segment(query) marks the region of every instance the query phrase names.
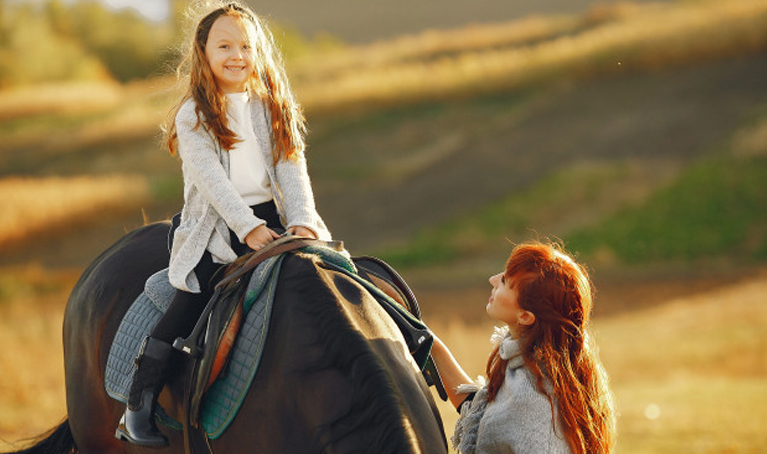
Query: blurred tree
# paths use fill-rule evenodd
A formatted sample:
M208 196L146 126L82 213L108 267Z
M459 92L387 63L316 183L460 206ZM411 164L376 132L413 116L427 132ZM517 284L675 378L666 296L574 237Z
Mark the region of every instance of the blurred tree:
M111 78L123 82L170 72L175 68L178 56L176 51L185 34L186 21L184 15L188 2L184 0L171 0L171 11L168 19L160 22L149 21L132 9L124 9L116 12L109 9L98 0L43 0L39 2L7 2L0 0L0 88L16 85L55 81ZM308 41L294 29L280 24L270 24L277 42L288 61L309 53L326 51L341 46L340 42L327 35L319 35Z
M273 34L274 38L282 53L286 61L299 58L306 55L319 52L328 52L342 47L343 43L338 39L328 33L317 33L311 40L306 38L293 26L285 24L270 22L269 27Z
M52 29L55 33L61 36L71 38L75 38L74 29L74 24L72 20L72 16L69 12L67 7L62 0L50 0L44 7L44 14L47 18Z
M169 18L173 28L173 40L176 44L182 42L184 35L184 12L188 6L188 0L172 0L170 5Z
M123 82L138 78L143 78L160 72L160 60L163 50L169 47L173 38L171 27L168 23L157 23L146 20L130 9L114 14L97 1L81 1L71 4L62 0L49 0L42 4L20 3L7 4L1 1L0 30L0 87L51 81L103 78L113 78Z
M98 79L109 77L107 71L98 59L90 55L76 42L55 33L46 17L41 16L33 4L15 5L14 11L4 10L5 17L3 34L4 40L0 49L0 87L15 85L26 85L45 82L80 79Z
M131 9L125 9L115 13L106 9L101 3L94 1L81 1L72 5L70 14L74 23L74 31L78 39L86 49L98 57L119 81L127 81L138 78L143 78L160 72L161 64L160 57L164 49L169 47L173 38L172 27L166 22L150 22Z
M4 4L2 0L0 0L0 48L6 44L6 35L5 14L5 8Z

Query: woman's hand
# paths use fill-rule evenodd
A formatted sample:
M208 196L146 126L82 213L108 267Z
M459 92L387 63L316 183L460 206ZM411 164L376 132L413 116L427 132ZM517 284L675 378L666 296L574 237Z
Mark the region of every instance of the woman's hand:
M317 235L311 230L305 227L299 226L293 226L287 230L289 234L293 235L310 237L316 239L317 239Z
M255 251L259 250L276 239L280 237L277 233L262 224L254 229L245 237L245 241L248 246Z

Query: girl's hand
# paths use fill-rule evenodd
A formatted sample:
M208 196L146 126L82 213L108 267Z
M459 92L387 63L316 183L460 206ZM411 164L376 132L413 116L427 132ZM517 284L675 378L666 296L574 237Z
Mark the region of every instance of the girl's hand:
M256 252L279 237L277 233L262 224L258 227L254 229L246 236L245 241L248 246Z
M289 234L293 235L310 237L316 239L317 239L317 235L311 230L305 227L299 226L293 226L287 230Z

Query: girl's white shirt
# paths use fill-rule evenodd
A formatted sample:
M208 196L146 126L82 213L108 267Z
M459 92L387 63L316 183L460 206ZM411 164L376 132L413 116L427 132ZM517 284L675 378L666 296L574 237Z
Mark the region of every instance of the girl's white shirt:
M241 141L236 143L230 152L230 179L245 203L250 206L270 201L273 197L268 173L260 149L265 144L256 136L252 124L248 92L241 93L227 94L227 112L229 120L229 127Z

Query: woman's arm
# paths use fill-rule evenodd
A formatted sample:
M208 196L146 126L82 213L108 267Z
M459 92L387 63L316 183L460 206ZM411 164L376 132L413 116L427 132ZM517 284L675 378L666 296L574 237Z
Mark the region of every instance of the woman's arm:
M457 387L462 384L470 384L474 382L463 369L447 347L435 334L431 353L436 365L448 396L451 403L457 408L463 403L468 394L456 392Z

